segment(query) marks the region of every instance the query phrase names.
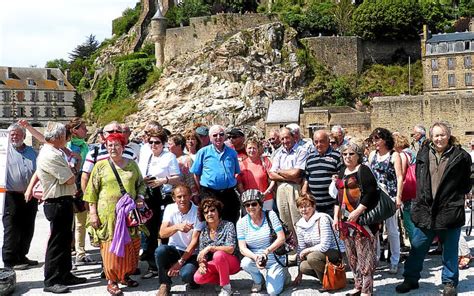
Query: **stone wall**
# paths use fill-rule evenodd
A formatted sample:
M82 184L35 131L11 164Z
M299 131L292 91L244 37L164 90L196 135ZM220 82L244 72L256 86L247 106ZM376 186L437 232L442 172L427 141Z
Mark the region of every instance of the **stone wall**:
M220 38L224 38L229 35L244 29L255 27L260 25L273 22L277 20L275 16L260 14L220 14L206 17L190 18L190 26L166 29L165 54L165 62L169 61L182 54L203 48L206 43Z
M474 136L474 126L471 119L474 118L474 96L470 95L442 95L438 96L428 95L420 96L379 97L373 99L372 104L373 108L371 116L371 121L372 129L379 127L385 127L393 131L397 131L409 137L414 125L418 124L422 124L427 128L436 121L443 120L448 122L452 127L452 132L459 140L461 144L465 145Z
M393 59L399 52L411 56L413 62L421 57L420 41L377 41L379 42L364 41L358 37L352 36L320 36L301 39L310 53L333 73L339 75L344 75L360 73L362 72L364 65L378 63L384 64L391 63Z

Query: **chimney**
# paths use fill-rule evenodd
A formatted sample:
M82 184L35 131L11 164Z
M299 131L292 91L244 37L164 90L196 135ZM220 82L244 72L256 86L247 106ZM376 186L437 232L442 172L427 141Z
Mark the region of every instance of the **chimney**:
M8 67L7 70L7 77L5 78L9 79L13 79L13 74L12 67Z
M427 25L425 23L423 26L423 32L421 35L421 55L423 58L426 54L426 41L431 38L431 34L429 30Z
M51 69L46 69L46 80L52 80Z
M65 71L65 80L69 82L70 78L70 71L71 70L67 69Z

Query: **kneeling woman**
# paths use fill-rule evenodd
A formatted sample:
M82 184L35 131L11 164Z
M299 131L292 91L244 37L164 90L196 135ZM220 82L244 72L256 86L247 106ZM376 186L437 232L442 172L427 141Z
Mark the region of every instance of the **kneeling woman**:
M266 276L265 280L267 293L271 295L278 295L283 291L285 283L288 283L291 279L286 268L281 266L277 261L273 252L281 246L285 241L285 236L279 218L272 210L267 213L262 210L263 200L263 196L260 191L253 189L249 189L242 194L241 198L247 214L237 222L237 236L239 248L241 253L244 257L241 262L241 267L250 274L254 282L250 293L257 293L261 291L264 279L261 272L266 269ZM272 243L270 237L271 230L267 218L269 217L271 225L277 235L277 239ZM286 259L281 255L278 260L283 263Z
M194 275L194 279L197 284L205 284L209 283L223 286L220 295L231 295L232 293L230 282L230 275L235 274L240 270L239 259L235 256L236 248L236 235L235 226L231 222L221 219L223 203L213 198L206 198L200 203L199 210L199 220L206 220L206 225L200 235L199 242L199 251L197 259L199 264L199 269Z
M299 272L293 284L300 284L303 274L315 276L322 282L326 261L326 255L332 263L338 263L342 258L342 254L338 251L344 252L344 245L337 237L337 243L335 239L338 235L332 229L333 220L328 214L315 212L315 200L307 195L299 197L296 201L297 207L302 217L296 224L296 232L298 241L297 256L297 260L299 268Z

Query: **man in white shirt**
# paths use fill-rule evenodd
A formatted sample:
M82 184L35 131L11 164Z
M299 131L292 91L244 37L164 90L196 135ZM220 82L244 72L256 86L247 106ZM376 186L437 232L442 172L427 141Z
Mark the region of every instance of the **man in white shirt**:
M187 185L181 184L176 186L173 192L173 198L175 203L168 205L165 210L162 223L159 234L161 238L169 238L168 245L160 245L155 252L155 257L158 268L160 288L157 295L165 296L170 295L171 285L171 277L180 276L184 282L189 284L190 288L195 288L199 286L194 282L193 276L198 267L196 249L198 245L200 233L204 227L204 222L199 221L198 216L198 207L191 202L191 190Z

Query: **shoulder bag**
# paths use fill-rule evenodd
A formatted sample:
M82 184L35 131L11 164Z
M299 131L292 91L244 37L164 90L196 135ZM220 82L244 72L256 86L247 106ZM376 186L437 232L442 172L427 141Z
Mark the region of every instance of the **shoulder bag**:
M397 209L395 203L386 191L385 189L378 185L377 192L379 198L376 206L372 209L363 213L363 214L359 216L357 223L360 225L369 225L383 222L385 220L390 217L394 215ZM358 173L359 184L361 181L360 168L359 167ZM363 194L363 190L361 184L360 185L361 195Z
M276 260L280 265L284 267L288 265L288 260L286 260L287 264L283 264L278 258L278 256L286 256L297 248L297 242L296 238L294 234L285 223L284 224L278 216L278 218L282 226L282 229L285 235L285 242L278 248L273 252ZM264 211L270 230L270 242L273 243L277 239L277 235L272 225L271 220L269 216L269 211Z
M136 227L144 224L153 217L153 211L148 207L145 201L143 201L144 205L141 209L136 208L132 210L128 213L126 222L128 227ZM108 161L113 171L117 181L119 185L122 196L128 195L124 187L120 177L113 162L112 162L109 157Z
M338 249L339 259L337 263L332 263L326 255L326 263L323 276L322 283L324 290L337 290L345 288L347 283L346 278L346 274L345 270L346 268L342 257L342 253L340 249L339 244L334 231L332 227L331 228L334 239Z

